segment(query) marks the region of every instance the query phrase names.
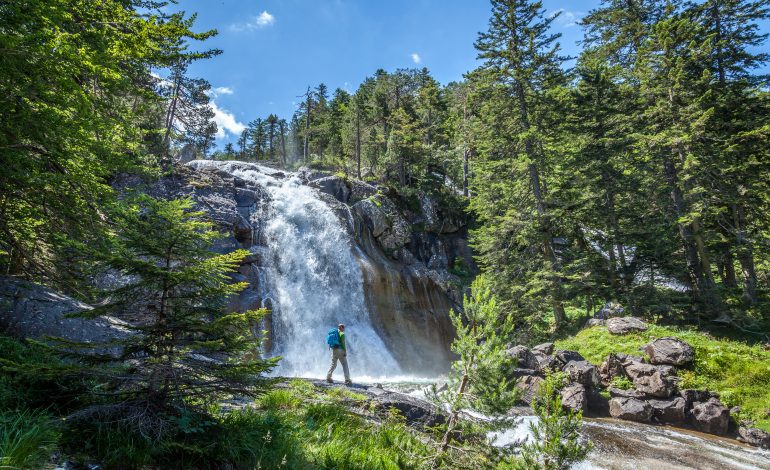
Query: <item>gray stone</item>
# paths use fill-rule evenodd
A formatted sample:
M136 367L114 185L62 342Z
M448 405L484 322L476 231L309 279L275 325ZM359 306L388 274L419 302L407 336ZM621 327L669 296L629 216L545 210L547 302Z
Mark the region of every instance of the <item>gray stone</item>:
M599 366L599 373L604 383L608 384L616 377L626 377L623 361L620 357L613 353L611 353L605 361Z
M390 228L390 223L385 215L379 207L372 200L366 199L353 204L352 208L353 212L359 215L360 217L369 229L374 237L378 237L383 234L386 230Z
M251 206L256 203L259 198L258 194L255 190L240 188L236 188L235 193L235 199L237 206L242 207L246 207Z
M654 340L643 347L643 349L649 357L652 364L660 364L680 366L688 364L692 362L694 358L694 352L691 346L687 343L679 339L671 337L666 337Z
M178 157L178 161L183 164L190 162L198 158L196 147L192 144L186 144L182 149Z
M565 365L571 361L581 361L586 359L576 351L564 350L557 350L554 354L555 358L564 365Z
M666 400L660 400L654 399L648 401L652 409L652 415L654 419L661 423L670 424L681 424L685 422L685 400L680 397L676 397Z
M563 407L575 411L583 411L587 410L587 398L586 387L579 383L572 383L563 388L560 393Z
M561 362L554 357L543 353L538 351L533 350L532 353L536 358L539 364L539 370L544 371L549 370L556 371L561 370L562 366Z
M617 317L622 316L625 310L622 305L616 302L610 301L605 304L601 309L594 314L594 319L601 319L605 320L613 317Z
M342 178L336 175L332 175L311 181L308 185L317 188L322 192L332 196L342 203L348 203L350 196L350 189L346 181Z
M569 377L570 381L582 384L586 386L594 386L600 384L600 378L596 366L595 366L584 360L580 361L571 361L565 365L564 370Z
M586 323L585 327L588 328L596 326L605 326L606 324L606 319L590 318Z
M637 390L653 397L668 398L676 391L676 383L674 379L665 375L655 366L638 362L633 362L624 368L627 375L633 382Z
M738 439L748 444L766 449L770 449L770 434L760 429L741 426L738 430Z
M635 389L622 389L611 387L608 390L611 396L612 397L629 398L633 398L643 400L647 398L647 395Z
M433 427L442 424L446 422L446 416L433 404L400 393L392 392L387 392L374 397L372 401L377 409L384 411L397 410L404 418L408 425L421 429L427 427Z
M377 194L378 191L376 187L368 183L358 180L352 179L348 181L350 193L347 203L352 204L371 197Z
M538 376L530 375L519 377L516 383L516 388L520 390L519 401L530 406L533 400L536 395L539 388L544 379Z
M647 422L651 420L652 414L652 408L648 402L634 398L615 397L609 400L609 405L610 415L614 418L640 422Z
M717 393L706 390L689 389L685 389L680 391L680 395L685 401L686 409L691 409L695 402L705 402L712 398L719 398Z
M516 360L516 367L520 368L536 370L540 370L540 365L534 354L527 348L521 345L518 345L506 350L506 353Z
M550 342L545 342L547 343L542 343L535 346L530 349L534 353L538 352L542 353L546 355L550 355L553 353L554 347L554 343Z
M711 398L705 402L696 402L694 403L690 414L693 426L698 430L703 432L720 435L725 435L728 430L730 419L729 410L717 398Z
M95 318L71 318L67 316L93 309L91 306L54 291L47 287L8 276L0 276L0 330L6 334L21 338L33 338L43 340L47 337L61 338L68 341L93 344L106 343L104 348L97 347L92 350L97 353L118 354L118 348L109 344L112 340L129 337L131 331L125 322L110 316L102 316Z
M634 332L645 331L648 327L646 323L640 319L635 317L615 317L607 320L607 328L610 333L618 335L622 335Z

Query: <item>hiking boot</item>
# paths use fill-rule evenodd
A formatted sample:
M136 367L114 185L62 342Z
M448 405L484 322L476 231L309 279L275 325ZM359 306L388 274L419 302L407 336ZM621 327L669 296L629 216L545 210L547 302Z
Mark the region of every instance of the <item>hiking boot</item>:
M328 378L327 377L326 382L330 384L334 383L332 379L330 378Z
M345 385L350 386L354 385L353 384L352 381L348 380L349 381L345 381Z

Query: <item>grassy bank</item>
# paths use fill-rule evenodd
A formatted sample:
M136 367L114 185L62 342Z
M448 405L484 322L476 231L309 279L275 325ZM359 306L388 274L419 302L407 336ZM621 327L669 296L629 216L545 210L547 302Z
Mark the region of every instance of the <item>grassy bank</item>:
M679 388L691 388L706 389L718 392L723 403L729 406L741 406L741 413L735 417L739 420L748 419L754 421L757 427L770 432L770 351L765 350L759 345L749 345L738 341L715 338L705 333L691 330L681 330L651 325L647 331L620 336L610 334L605 327L600 326L584 329L573 336L556 342L556 348L579 351L588 361L599 365L611 352L643 355L639 348L653 339L669 336L679 338L689 343L694 349L695 359L692 365L679 371L679 376L683 379Z

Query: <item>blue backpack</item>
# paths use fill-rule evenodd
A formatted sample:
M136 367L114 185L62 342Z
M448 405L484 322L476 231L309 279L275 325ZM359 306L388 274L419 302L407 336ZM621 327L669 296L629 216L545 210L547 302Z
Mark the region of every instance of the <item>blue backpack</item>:
M340 347L340 342L339 333L337 328L333 328L328 331L326 341L330 348L336 348Z

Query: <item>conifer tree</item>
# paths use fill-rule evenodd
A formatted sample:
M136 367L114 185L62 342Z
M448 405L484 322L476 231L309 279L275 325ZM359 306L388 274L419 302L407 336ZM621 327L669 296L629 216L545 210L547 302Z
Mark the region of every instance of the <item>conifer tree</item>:
M118 357L109 356L102 358L109 363L132 364L129 368L99 368L89 370L89 375L105 381L103 394L112 398L111 404L92 407L79 412L77 418L117 422L131 427L143 435L159 437L170 424L169 420L189 410L200 411L207 405L234 394L252 396L264 389L268 382L260 376L276 365L276 359L261 359L259 355L260 338L253 337L250 330L267 311L226 312L228 298L243 289L247 283L232 283L230 276L248 252L243 249L219 256L210 251L212 241L221 236L204 217L204 213L194 210L190 199L159 200L143 195L133 204L126 207L116 221L120 231L106 262L124 281L120 287L110 293L109 302L81 315L91 317L119 313L136 319L128 328L132 335L97 346L119 351Z
M476 44L480 59L484 61L481 84L486 89L485 108L480 114L483 118L487 143L479 153L473 187L477 197L472 199L471 206L484 224L474 235L483 262L487 268L501 273L498 291L504 301L527 305L527 312L542 314L546 303L550 306L557 328L566 322L560 261L555 242L558 228L554 218L548 179L553 164L558 158L549 143L552 135L544 125L544 117L554 107L549 92L566 81L560 66L564 59L559 53L558 34L548 33L555 16L546 17L541 2L525 0L493 0L488 31L480 34Z

